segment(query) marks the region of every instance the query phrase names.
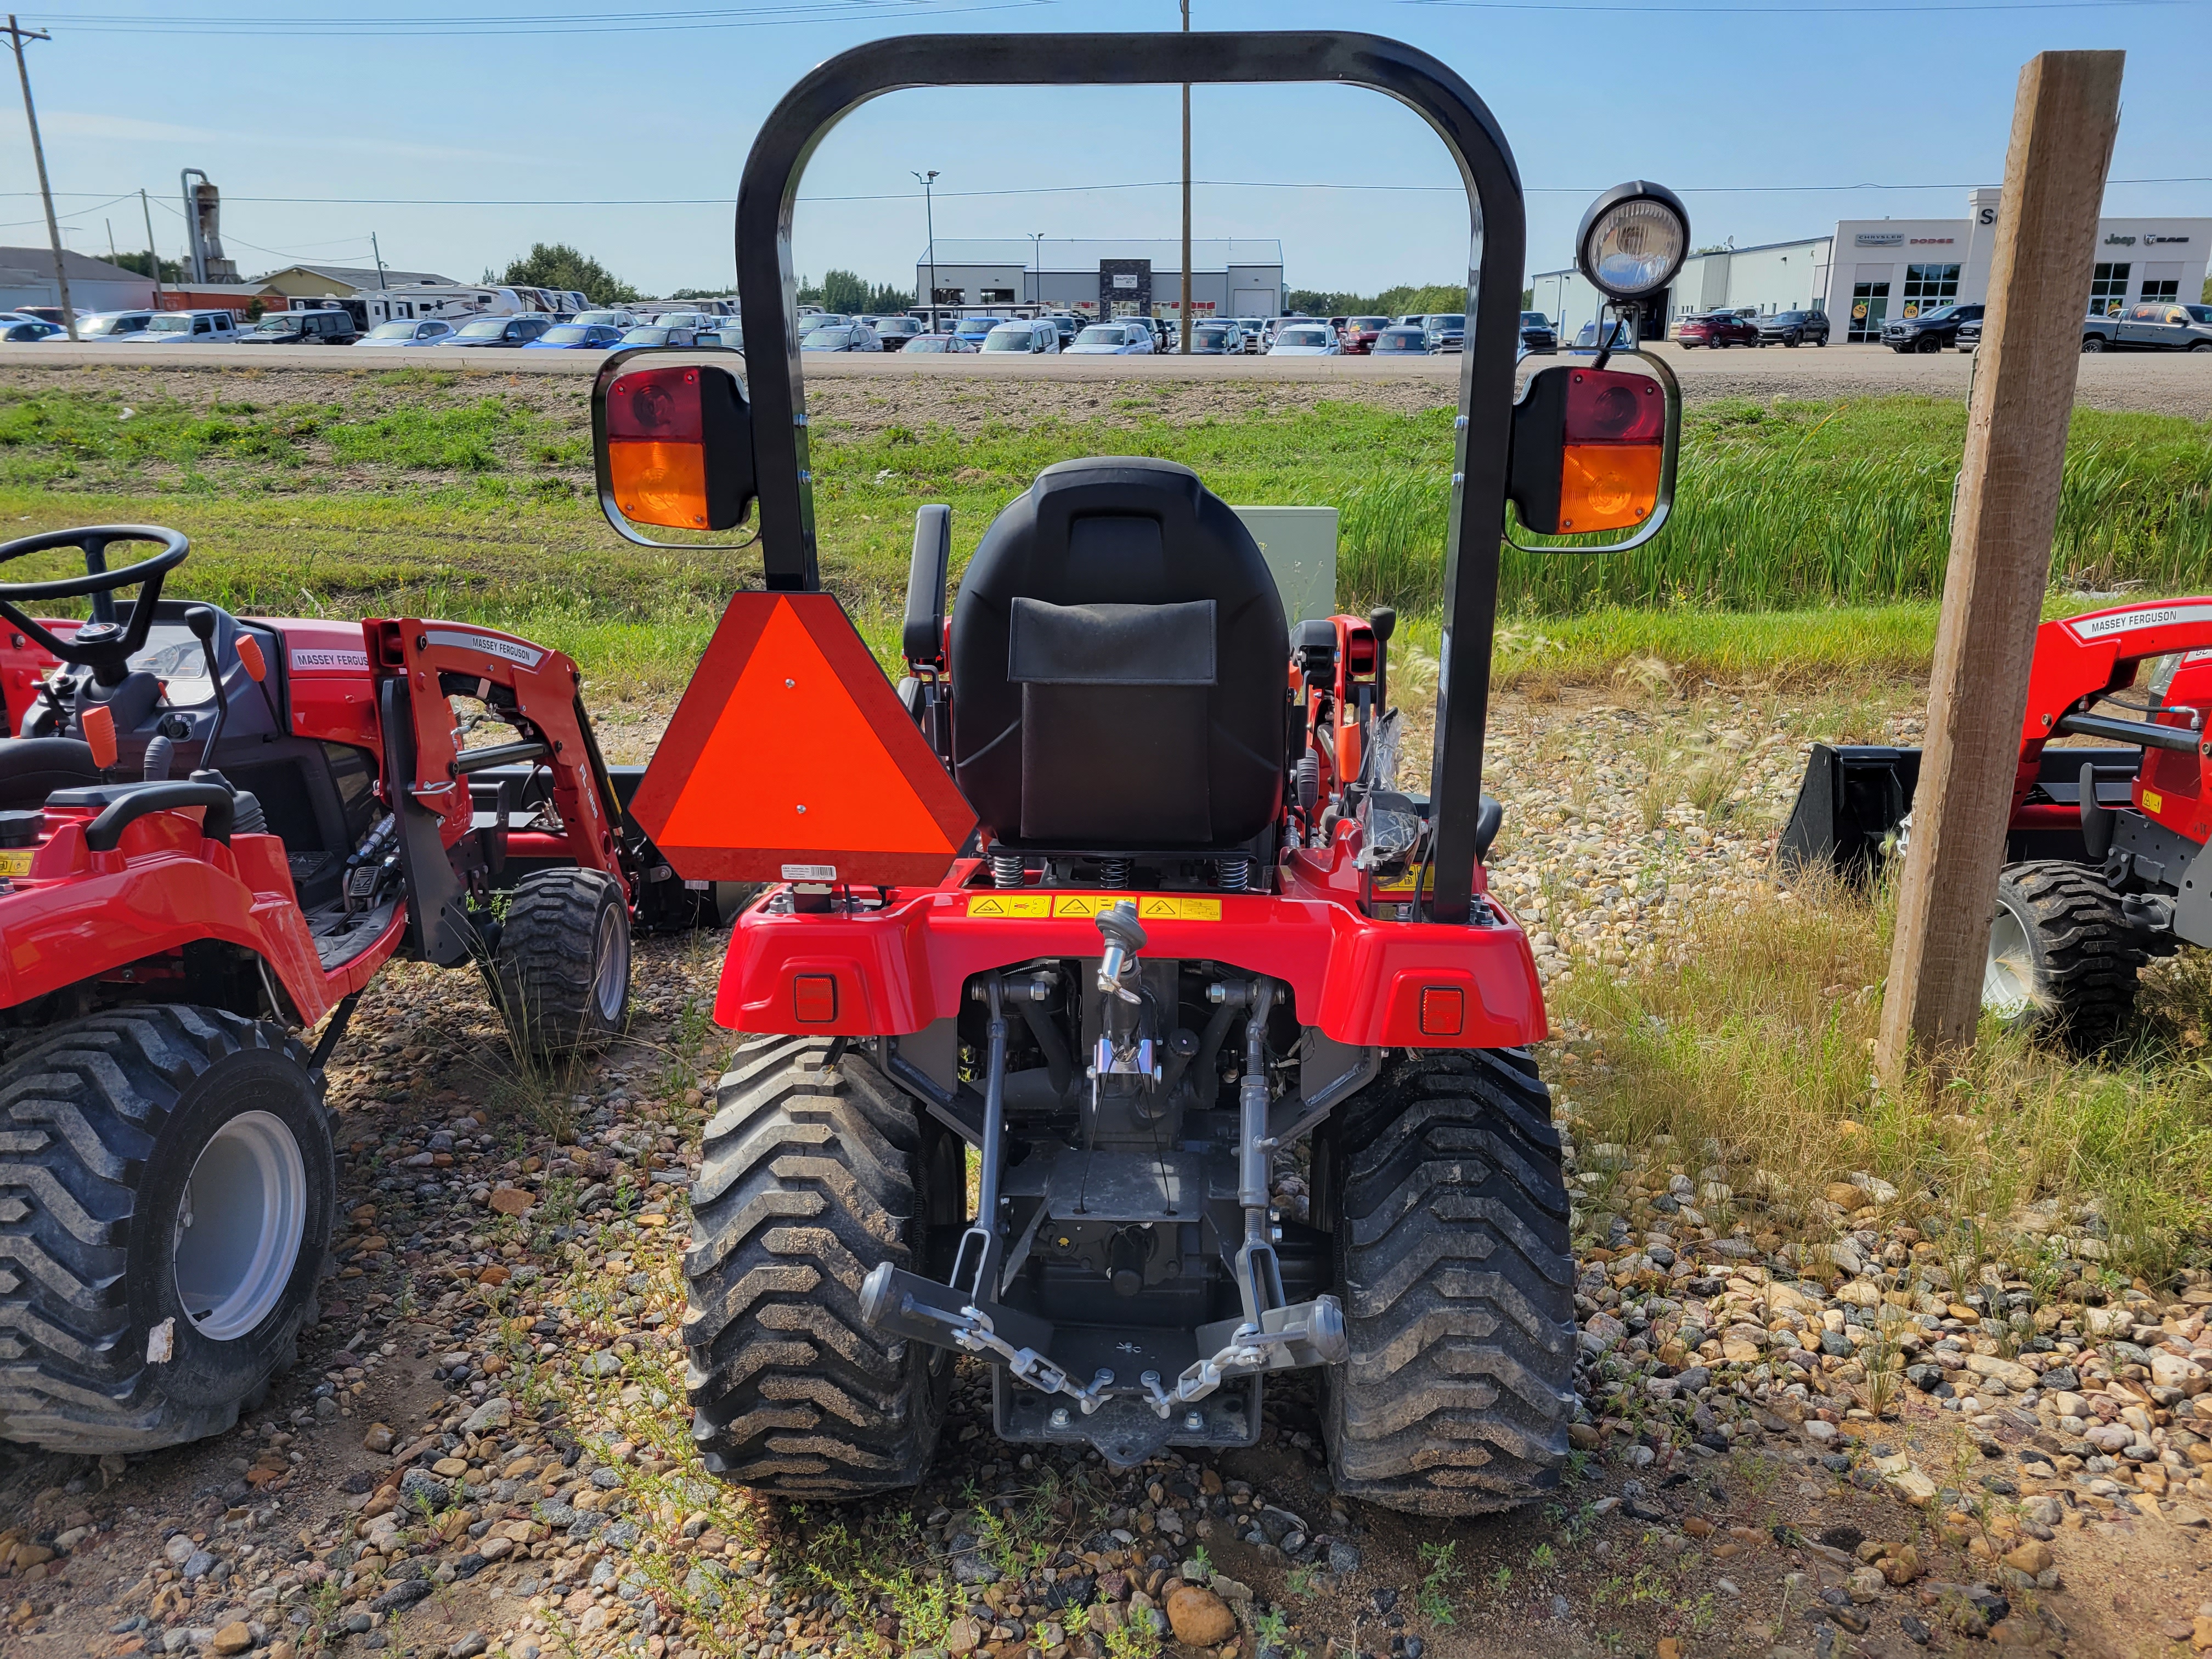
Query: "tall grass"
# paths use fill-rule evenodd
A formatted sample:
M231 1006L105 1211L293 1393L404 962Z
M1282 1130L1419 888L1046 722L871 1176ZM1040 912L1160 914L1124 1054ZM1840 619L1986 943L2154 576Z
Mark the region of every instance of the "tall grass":
M1589 557L1506 550L1501 570L1501 602L1508 608L1557 616L1604 606L1692 605L1759 611L1928 599L1940 594L1948 554L1951 501L1963 443L1963 411L1933 400L1895 399L1853 416L1850 406L1727 406L1700 412L1687 434L1674 519L1655 543L1630 553ZM2212 583L2212 429L2198 422L2078 413L2063 474L2052 573L2095 589L2136 582L2165 590ZM1393 473L1354 485L1342 501L1340 597L1418 611L1438 607L1450 490L1443 471Z

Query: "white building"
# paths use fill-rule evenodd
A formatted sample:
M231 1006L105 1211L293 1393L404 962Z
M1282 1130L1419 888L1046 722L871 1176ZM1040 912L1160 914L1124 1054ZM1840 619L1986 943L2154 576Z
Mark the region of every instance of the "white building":
M71 308L80 314L146 307L153 301L154 286L149 277L73 251L64 252ZM0 311L31 305L53 307L61 303L51 246L0 246Z
M915 292L928 305L934 277L934 303L943 307L1030 305L1097 315L1142 314L1174 318L1181 309L1181 242L1018 237L1009 239L942 239L917 259ZM1200 319L1212 315L1273 317L1282 314L1285 283L1279 239L1195 239L1192 244L1193 313Z
M1944 303L1986 301L2002 191L1986 186L1969 192L1966 218L1841 221L1829 235L1738 249L1719 248L1691 257L1668 292L1640 308L1638 331L1647 339L1684 316L1724 310L1766 313L1798 308L1826 311L1838 340L1878 341L1885 319L1915 316ZM2094 309L2116 311L2140 300L2176 297L2194 301L2203 290L2212 241L2212 218L2106 217L2100 222L2090 302ZM1556 319L1567 336L1596 316L1601 297L1577 272L1565 269L1532 276L1533 307Z

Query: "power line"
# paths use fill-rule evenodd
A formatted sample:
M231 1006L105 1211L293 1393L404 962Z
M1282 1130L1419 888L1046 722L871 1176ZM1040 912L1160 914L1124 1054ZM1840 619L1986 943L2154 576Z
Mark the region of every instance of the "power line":
M732 207L732 198L497 198L280 197L229 194L227 203L255 204L487 208L611 208ZM1987 179L1916 183L1886 181L1790 184L1754 184L1672 186L1680 194L1764 194L1955 191L1985 186ZM1193 180L1194 185L1206 188L1464 195L1463 185L1285 180ZM948 191L948 198L980 198L1180 188L1180 179ZM799 198L801 205L911 201L911 192L889 192ZM2108 179L2107 187L2212 184L2212 175ZM1602 186L1523 186L1525 195L1590 196ZM35 191L0 191L0 198L35 196ZM56 192L62 196L91 195L98 192Z

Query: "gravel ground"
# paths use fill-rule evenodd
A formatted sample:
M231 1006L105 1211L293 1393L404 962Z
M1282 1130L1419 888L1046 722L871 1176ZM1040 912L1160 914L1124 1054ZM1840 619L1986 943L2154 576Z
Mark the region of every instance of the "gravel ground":
M1030 419L1050 413L1074 418L1122 396L1160 397L1224 414L1256 398L1355 399L1390 407L1428 407L1455 401L1461 362L1454 356L1425 357L1404 363L1365 358L942 358L832 355L810 356L803 366L811 410L831 418L882 398L926 420L947 419L948 383L975 388L965 394L1000 419ZM599 362L592 353L410 351L373 362L319 348L207 348L189 355L119 348L14 353L0 362L0 386L52 384L51 377L115 376L173 386L246 374L256 377L264 394L275 382L312 387L357 386L359 376L403 368L449 374L512 389L559 386L580 398ZM1655 348L1675 370L1690 404L1727 398L1827 399L1910 393L1963 398L1974 359L1957 353L1901 356L1879 346L1685 351L1670 344ZM2080 364L2075 401L2086 406L2212 418L2212 354L2110 354L2085 357ZM1522 373L1571 358L1529 358Z
M1575 1140L1581 1340L1576 1466L1555 1503L1479 1522L1417 1522L1331 1496L1311 1377L1273 1390L1262 1445L1212 1460L1167 1456L1118 1476L1089 1459L1005 1448L991 1437L986 1374L964 1367L932 1478L910 1498L844 1512L765 1505L702 1474L681 1407L684 1194L728 1037L705 1023L722 941L696 937L642 945L631 1040L567 1078L516 1079L474 980L407 967L375 984L331 1073L347 1212L305 1362L231 1433L189 1449L99 1462L0 1450L0 1652L109 1658L138 1653L532 1659L849 1654L1129 1656L1157 1626L1187 1659L1527 1655L1762 1653L1786 1659L1982 1650L2127 1656L2212 1642L2212 1426L2205 1273L2159 1289L2102 1279L2103 1224L2093 1212L2031 1209L1992 1228L2045 1240L2051 1285L1977 1275L1902 1222L1919 1201L1867 1176L1811 1194L1662 1138L1635 1148ZM1696 907L1748 898L1800 764L1802 714L1717 691L1688 703L1632 686L1607 699L1499 700L1493 787L1511 807L1498 885L1538 932L1548 977L1663 953ZM1903 695L1856 712L1862 735L1911 736ZM1581 1031L1546 1045L1556 1075L1604 1063ZM648 745L656 710L625 710L624 744ZM1768 1206L1787 1202L1816 1224L1780 1228ZM1294 1209L1304 1190L1287 1160L1277 1185Z

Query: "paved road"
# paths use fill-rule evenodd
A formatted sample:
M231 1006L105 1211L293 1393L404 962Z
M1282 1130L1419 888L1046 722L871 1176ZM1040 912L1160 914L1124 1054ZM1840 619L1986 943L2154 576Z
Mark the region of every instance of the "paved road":
M1461 362L1456 356L1407 358L1143 357L972 356L909 358L890 354L810 354L805 363L809 381L885 378L906 380L1229 381L1342 384L1349 390L1363 383L1434 384L1440 399L1451 398ZM1940 397L1964 397L1973 359L1954 353L1903 356L1878 346L1687 351L1661 346L1692 403L1731 397L1828 398L1915 392ZM99 365L386 370L403 368L492 374L589 375L599 366L598 353L520 349L412 349L389 350L308 347L36 346L0 347L0 366L78 368ZM2077 401L2088 406L2169 413L2212 420L2212 354L2164 355L2106 354L2081 361Z

